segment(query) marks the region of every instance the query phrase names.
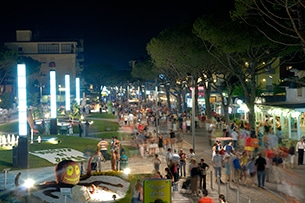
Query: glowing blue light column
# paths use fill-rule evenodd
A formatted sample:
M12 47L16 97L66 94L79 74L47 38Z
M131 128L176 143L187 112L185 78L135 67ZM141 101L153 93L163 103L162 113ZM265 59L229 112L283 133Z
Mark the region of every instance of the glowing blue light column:
M28 162L28 153L27 122L27 104L26 99L27 101L26 92L26 68L25 64L18 64L17 67L18 89L18 107L19 129L19 133L18 146L15 148L13 148L13 166L16 166L20 168L27 168L29 167Z
M80 104L80 78L77 77L76 80L75 85L76 83L76 101L79 106Z
M50 70L50 106L51 110L50 123L50 134L57 134L57 103L56 84L56 73L53 69L51 72Z
M26 94L26 68L25 64L18 64L17 68L18 68L18 100L19 108L18 106L19 125L19 136L25 137L26 135L27 137L27 104L26 99L27 101Z
M51 118L56 118L57 116L57 103L56 86L56 72L54 71L50 71L50 100L51 114Z
M70 111L70 75L66 74L65 77L65 101L66 111Z

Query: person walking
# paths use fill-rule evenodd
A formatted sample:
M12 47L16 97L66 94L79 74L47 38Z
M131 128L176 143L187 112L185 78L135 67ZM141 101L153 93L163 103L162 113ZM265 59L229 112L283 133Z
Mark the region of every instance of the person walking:
M262 156L261 152L258 153L258 157L255 162L255 163L257 174L258 187L264 187L265 179L266 171L265 173L266 165L267 163L265 158L263 157Z
M109 160L107 152L109 144L108 141L107 141L103 138L101 138L101 140L97 145L100 149L101 152L105 159L106 160L104 161Z
M175 147L176 143L176 135L174 131L172 130L174 129L170 129L169 135L170 137L170 145L171 149L175 150L175 149L176 145Z
M290 142L290 146L288 150L288 159L289 157L288 163L289 161L288 165L290 168L294 168L295 158L295 150L296 152L295 147L292 142L291 144Z
M85 125L85 137L88 137L89 135L89 130L90 122L89 124L88 120L86 120Z
M83 131L82 125L80 120L78 124L79 133L79 137L82 137Z
M227 203L226 199L224 195L225 194L220 194L219 197L219 203Z
M91 158L90 160L91 170L95 170L97 172L101 172L102 168L102 163L104 160L104 158L102 154L101 153L99 148L98 147L95 153Z
M199 180L199 189L204 190L202 189L206 189L206 178L207 170L209 169L209 165L205 163L203 158L201 158L200 161L199 165L198 163L200 171Z
M141 182L140 179L137 179L136 183L133 190L132 199L132 203L142 203L143 201L143 187Z
M158 154L155 154L153 159L152 160L154 167L155 172L159 172L160 170L161 161Z
M160 134L158 136L158 144L159 152L161 155L164 151L164 141L163 136L164 135Z
M69 122L69 128L68 126L69 130L69 135L72 136L73 134L73 122L71 119Z
M180 162L179 170L180 172L180 177L186 177L186 160L187 156L186 155L183 151L182 149L179 150Z
M215 203L215 202L212 198L208 196L208 190L204 189L202 191L203 197L199 198L197 203Z
M305 145L303 137L301 137L299 141L297 143L295 149L296 147L296 151L298 154L298 165L303 165L304 155Z
M212 160L214 169L215 170L215 174L216 182L219 177L220 183L224 183L223 182L221 179L221 174L222 176L221 169L222 171L223 159L221 154L220 156L220 151L218 150L216 150L216 154L213 158Z
M165 155L166 163L169 168L170 164L170 160L171 160L173 155L172 150L171 148L168 148Z
M198 186L199 172L200 174L199 170L199 166L195 159L193 158L192 158L190 163L189 168L191 180L191 191L194 196L199 196L198 190Z

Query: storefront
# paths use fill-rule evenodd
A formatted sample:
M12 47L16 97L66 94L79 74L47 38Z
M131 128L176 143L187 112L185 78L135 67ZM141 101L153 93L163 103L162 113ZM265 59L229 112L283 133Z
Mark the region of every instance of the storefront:
M302 103L298 104L286 103L282 103L264 104L257 104L255 107L255 113L257 126L261 123L264 124L269 123L274 130L275 135L280 129L283 136L283 139L287 139L298 140L305 135L305 123L304 119L305 111L305 104Z

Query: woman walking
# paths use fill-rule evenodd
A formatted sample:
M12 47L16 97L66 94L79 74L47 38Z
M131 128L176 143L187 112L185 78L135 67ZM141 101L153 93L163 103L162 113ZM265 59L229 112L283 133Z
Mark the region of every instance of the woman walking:
M140 179L138 179L134 187L133 193L132 196L132 203L142 203L143 201L143 187L141 183Z

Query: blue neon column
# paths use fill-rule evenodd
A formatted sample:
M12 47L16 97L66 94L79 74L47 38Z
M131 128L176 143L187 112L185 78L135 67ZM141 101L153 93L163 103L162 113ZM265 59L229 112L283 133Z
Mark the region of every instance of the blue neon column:
M26 135L27 137L27 108L26 85L26 68L25 64L18 64L18 88L18 105L19 127L19 136L25 137Z
M65 77L65 101L66 111L70 111L70 75L66 74Z

